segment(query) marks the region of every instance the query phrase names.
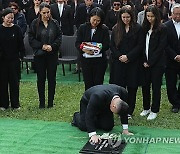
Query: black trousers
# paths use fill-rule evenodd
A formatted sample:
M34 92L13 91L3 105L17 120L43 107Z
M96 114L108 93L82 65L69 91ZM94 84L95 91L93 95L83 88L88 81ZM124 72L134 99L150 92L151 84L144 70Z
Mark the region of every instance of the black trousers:
M40 105L42 107L46 106L45 105L45 84L46 78L47 76L48 84L48 106L53 106L53 102L55 93L56 80L57 62L57 55L42 55L44 56L35 57L35 62L37 73L37 85L39 97Z
M166 79L167 93L169 101L173 106L175 108L180 108L180 68L178 69L179 68L175 69L167 68L165 74ZM178 85L178 81L179 79L179 83Z
M20 60L18 59L14 59L16 60L1 60L0 63L0 91L1 99L0 106L6 108L10 107L9 106L9 104L11 101L11 106L12 108L16 108L20 107L19 100L19 72ZM9 100L10 98L10 101Z
M162 77L163 77L164 69L163 67L156 67L154 68L146 68L144 72L145 78L145 84L143 87L142 85L143 102L143 106L144 110L149 110L151 107L151 111L155 113L159 112L160 107L161 93ZM150 105L151 103L151 93L150 91L151 87L151 83L152 85L152 105Z
M92 119L97 129L100 129L105 131L109 131L113 129L114 125L114 117L112 112L106 113L108 112L103 112L105 113L100 113L96 115L95 119ZM82 101L84 100L81 100L80 105L80 113L76 114L77 115L73 118L75 118L76 124L79 129L83 131L87 131L86 120L86 114L87 104Z
M101 63L99 62L95 63L88 61L90 62L86 62L84 59L81 64L82 64L82 70L85 86L85 90L86 90L93 86L103 84L105 72L107 67L107 61L105 61Z

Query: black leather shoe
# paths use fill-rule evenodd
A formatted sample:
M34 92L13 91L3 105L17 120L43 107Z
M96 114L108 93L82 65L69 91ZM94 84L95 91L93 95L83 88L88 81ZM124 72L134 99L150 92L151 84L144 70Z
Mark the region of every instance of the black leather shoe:
M71 125L77 127L76 119L76 115L80 113L79 112L75 112L73 116L73 121L72 119Z
M179 108L175 108L173 107L171 111L174 113L178 113L179 112Z

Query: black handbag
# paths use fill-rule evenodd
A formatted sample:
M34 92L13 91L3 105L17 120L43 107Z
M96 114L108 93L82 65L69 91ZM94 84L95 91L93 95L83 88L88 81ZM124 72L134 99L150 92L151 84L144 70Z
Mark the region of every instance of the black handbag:
M38 50L34 50L34 56L41 56L47 53L45 52L47 51L45 51L41 49L36 49Z

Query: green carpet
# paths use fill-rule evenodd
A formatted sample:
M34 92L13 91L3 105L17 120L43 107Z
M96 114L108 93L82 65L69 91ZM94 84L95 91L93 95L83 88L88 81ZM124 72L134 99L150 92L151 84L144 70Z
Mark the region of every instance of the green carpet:
M75 127L72 127L69 123L61 122L53 122L30 120L24 120L8 119L0 118L0 154L78 154L79 151L88 140L87 133L82 132ZM126 136L125 137L129 142L124 150L124 154L180 154L180 130L157 129L153 128L139 127L135 127L131 126L130 131L134 132L135 135L130 138ZM136 140L141 138L149 138L149 144L146 140L144 143L136 142ZM121 131L120 127L116 126L112 132L117 133ZM163 141L164 138L167 141ZM155 140L158 139L158 141Z

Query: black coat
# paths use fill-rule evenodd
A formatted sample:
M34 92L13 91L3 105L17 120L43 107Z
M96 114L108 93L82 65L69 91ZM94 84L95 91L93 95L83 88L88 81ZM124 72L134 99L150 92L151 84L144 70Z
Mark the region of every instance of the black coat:
M107 14L105 19L105 23L109 29L110 30L112 30L113 26L117 23L117 19L119 11L115 11L112 9L110 10L109 10Z
M58 4L56 3L54 4L52 4L51 7L51 11L52 17L58 21L60 23L61 21L61 27L63 35L68 35L70 36L74 34L73 27L73 13L71 7L68 5L64 4L61 18L59 14Z
M86 90L82 97L81 102L82 103L86 106L87 106L86 110L85 114L86 112L85 118L88 133L89 132L94 132L96 129L95 125L94 120L97 114L106 113L111 113L113 114L110 109L110 105L112 98L116 95L118 95L123 101L127 102L128 93L127 92L124 88L121 87L116 85L111 84L109 85L99 85L89 88L91 89ZM123 112L125 113L121 113L121 123L124 124L128 124L127 113ZM84 113L85 112L80 110L80 112Z
M145 47L144 50L143 54L144 59L143 62L147 62L147 64L151 67L164 67L165 65L165 53L164 51L167 44L167 31L166 27L162 24L161 30L160 30L156 32L152 32L151 37L150 35L149 45L148 56L148 60L147 60L145 52ZM144 48L145 46L146 40L145 42L144 40Z
M38 29L37 26L38 19L33 20L33 21L29 30L28 36L29 38L29 42L31 46L34 50L38 49L42 49L42 46L45 44L51 45L52 49L52 52L45 53L48 54L55 54L57 55L61 42L62 38L62 35L60 27L57 20L53 19L48 21L48 26L46 29L42 21L39 24Z
M131 27L128 33L125 32L125 28L124 31L123 38L122 39L119 46L117 47L116 48L114 37L115 33L114 29L112 32L111 43L110 48L112 52L112 57L113 61L112 68L112 72L111 72L114 79L110 79L112 80L112 83L117 84L121 86L136 87L139 85L139 81L140 77L141 77L139 73L140 69L140 64L142 55L143 45L143 32L141 26L138 24L136 24L133 29ZM119 57L122 55L127 55L127 57L129 61L128 63L124 63L120 62ZM118 79L117 77L118 75Z
M167 68L180 68L180 63L177 62L173 59L178 55L180 55L180 39L178 39L177 33L174 25L172 21L172 20L169 21L165 23L165 24L167 28L168 36L168 44L165 50L166 54L166 64Z
M80 25L88 21L89 21L89 13L87 13L87 9L86 8L87 6L83 3L81 4L80 4L76 11L75 18L75 24L78 29ZM90 7L90 8L89 12L94 8L100 5L96 4L98 3L93 3Z

